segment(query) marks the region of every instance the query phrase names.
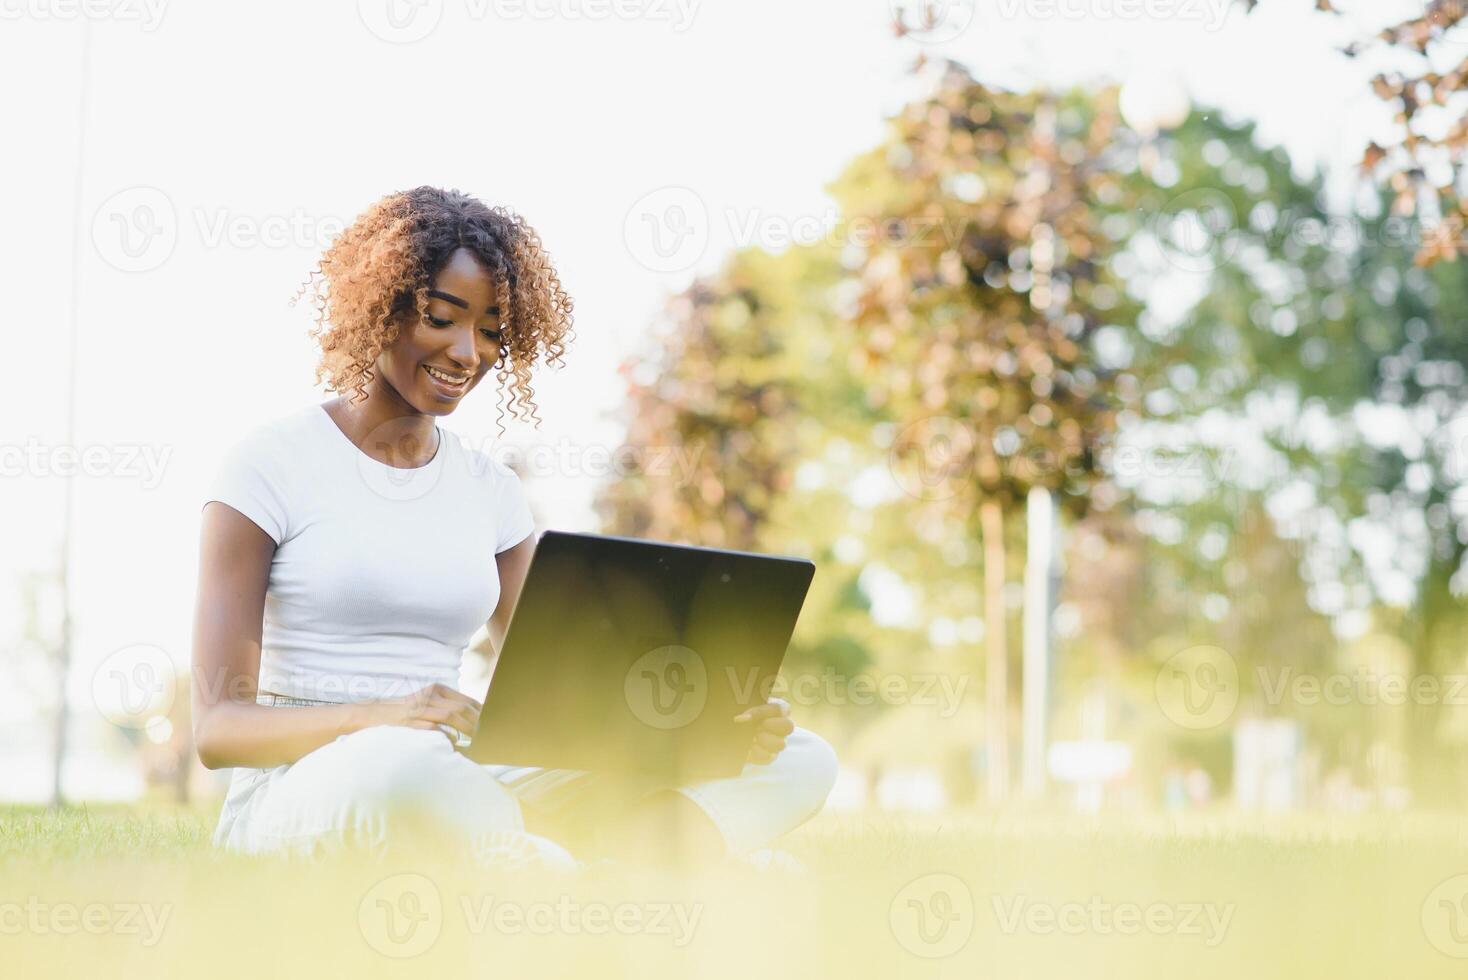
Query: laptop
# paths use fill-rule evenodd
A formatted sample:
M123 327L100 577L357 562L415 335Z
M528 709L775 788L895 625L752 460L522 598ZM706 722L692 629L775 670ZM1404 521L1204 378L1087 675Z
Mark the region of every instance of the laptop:
M739 774L752 743L755 724L731 720L745 709L764 702L779 670L816 567L808 560L601 535L547 531L540 539L499 656L474 736L463 752L475 762L642 774L679 782Z

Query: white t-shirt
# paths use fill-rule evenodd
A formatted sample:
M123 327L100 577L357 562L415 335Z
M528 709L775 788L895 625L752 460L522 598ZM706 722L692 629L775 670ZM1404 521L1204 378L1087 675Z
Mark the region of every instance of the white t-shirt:
M259 690L343 702L403 696L430 683L457 684L462 656L473 633L491 617L501 594L495 556L534 533L534 520L517 474L439 427L439 449L428 465L396 469L365 454L341 431L320 403L256 427L229 450L203 502L222 501L254 522L276 542L264 610Z

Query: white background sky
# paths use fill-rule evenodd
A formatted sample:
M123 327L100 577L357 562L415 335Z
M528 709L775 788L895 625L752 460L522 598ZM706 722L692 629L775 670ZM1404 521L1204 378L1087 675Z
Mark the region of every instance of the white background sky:
M95 0L83 118L83 20L66 0L0 0L0 77L5 148L0 254L5 284L5 385L0 390L0 448L64 442L73 234L81 244L75 272L79 334L75 446L101 448L116 465L135 446L165 461L156 486L143 471L75 478L73 702L91 716L91 672L114 649L154 643L181 665L188 663L200 496L223 450L259 422L328 396L312 386L314 358L305 311L286 305L329 233L383 193L424 183L457 187L521 212L540 232L576 305L578 338L565 370L538 380L543 428L511 427L512 442L616 447L619 361L635 348L666 296L721 260L749 219L821 220L832 206L823 189L848 159L882 139L884 120L913 93L904 69L920 49L964 60L982 80L1010 85L1175 76L1200 100L1259 121L1265 142L1284 143L1303 164L1349 165L1386 116L1366 90L1366 70L1333 50L1360 27L1311 14L1312 0L1269 0L1252 16L1218 7L1222 0L1149 0L1164 16L1125 16L1128 0L980 0L966 29L941 46L893 40L888 0L668 0L527 0L520 4L441 0L223 5L194 0ZM31 469L0 476L0 763L29 757L26 778L0 790L31 794L44 732L30 698L45 685L10 652L20 631L19 576L58 564L63 480ZM663 272L637 236L639 200L668 186L688 189L700 237ZM589 529L595 477L566 473L527 482L542 528ZM142 255L143 272L119 270L119 221L139 220L143 202L175 244ZM487 449L495 429L492 399L477 394L443 424ZM377 36L391 3L437 27L415 43L390 43ZM284 240L219 237L223 226L249 232L285 228ZM1411 4L1370 0L1372 25Z

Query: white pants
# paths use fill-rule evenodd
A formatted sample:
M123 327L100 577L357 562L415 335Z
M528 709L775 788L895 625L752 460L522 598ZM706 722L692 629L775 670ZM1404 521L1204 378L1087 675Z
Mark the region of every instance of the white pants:
M381 851L396 837L430 826L439 841L444 833L459 837L468 848L489 832L526 829L520 801L532 802L537 812L578 809L594 820L607 815L594 785L605 778L575 771L480 765L454 750L442 733L383 724L342 736L291 764L266 769L236 768L214 837L216 846L247 853L278 852L311 853L328 846L362 846ZM701 808L721 834L730 852L736 855L761 846L805 822L822 808L836 777L836 756L824 739L797 727L783 750L769 766L747 764L739 775L669 788L683 795ZM625 799L627 783L617 783Z

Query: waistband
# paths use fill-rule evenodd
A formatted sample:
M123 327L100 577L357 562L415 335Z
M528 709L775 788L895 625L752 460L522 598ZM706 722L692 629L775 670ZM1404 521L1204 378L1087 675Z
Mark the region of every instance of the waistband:
M340 704L344 702L338 702L300 697L287 696L270 692L257 692L256 703L269 706L307 706Z
M274 706L302 706L335 705L347 703L283 695L270 692L257 692L256 701L257 705ZM445 733L456 748L461 749L469 744L470 739L448 724L438 724L438 728Z

